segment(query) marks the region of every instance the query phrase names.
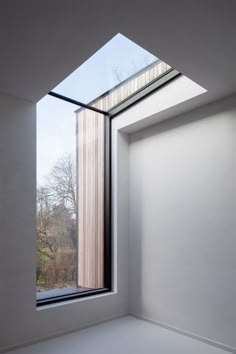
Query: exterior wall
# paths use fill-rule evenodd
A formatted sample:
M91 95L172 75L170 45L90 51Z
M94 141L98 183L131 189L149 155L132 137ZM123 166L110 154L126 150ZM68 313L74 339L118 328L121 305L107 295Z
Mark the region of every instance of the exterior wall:
M168 64L158 61L134 76L126 81L122 85L122 83L112 90L107 94L95 101L92 105L97 108L107 111L117 105L140 89L154 80L171 68Z
M78 162L77 160L78 172L77 186L78 204L78 285L82 287L91 288L104 288L104 136L105 120L103 115L87 110L83 110L77 116L77 152Z

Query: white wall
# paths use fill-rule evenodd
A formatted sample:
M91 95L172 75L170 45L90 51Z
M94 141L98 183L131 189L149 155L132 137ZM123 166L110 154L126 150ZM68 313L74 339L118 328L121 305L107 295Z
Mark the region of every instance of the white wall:
M207 92L205 89L182 74L181 76L170 82L165 85L152 94L149 95L139 103L134 105L117 116L113 121L116 126L117 131L122 131L129 134L155 123L172 117L173 116L188 110L195 105L201 95Z
M130 287L130 311L145 317L236 348L236 259L235 255L236 245L236 181L235 177L236 155L236 98L232 97L146 129L133 134L130 138L129 170L130 174L130 215L130 243L129 247L130 265L129 283Z
M114 266L114 289L118 291L108 295L103 295L78 301L73 301L44 309L37 310L35 299L35 251L36 179L36 112L34 104L8 96L0 95L0 263L0 350L6 348L62 333L85 326L89 324L127 313L128 309L127 264L128 237L126 224L121 222L126 216L122 214L123 206L117 216L114 212L113 232L114 238L113 242L114 258L117 262ZM120 179L122 164L114 163L113 167L116 172L116 179L117 185L114 184L114 190L113 203L118 206L122 199L122 191L126 189L122 187L122 178ZM119 149L123 144L118 142L114 153L114 160L119 154ZM119 199L117 202L117 193L119 193ZM118 230L117 224L122 225Z

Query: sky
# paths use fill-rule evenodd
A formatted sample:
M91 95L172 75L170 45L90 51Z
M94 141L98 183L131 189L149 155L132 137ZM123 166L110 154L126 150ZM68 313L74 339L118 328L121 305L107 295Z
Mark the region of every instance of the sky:
M113 87L133 74L158 59L157 58L121 34L118 34L57 86L52 91L85 103L88 103ZM75 156L76 142L76 138L75 111L80 107L47 95L37 104L37 178L38 184L43 185L46 181L46 177L59 158L69 152Z

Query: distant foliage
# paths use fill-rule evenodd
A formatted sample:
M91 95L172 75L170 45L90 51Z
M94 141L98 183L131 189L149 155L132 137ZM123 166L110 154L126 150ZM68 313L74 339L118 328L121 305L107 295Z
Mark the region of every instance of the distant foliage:
M57 288L62 288L72 286L76 286L77 276L77 208L76 183L76 172L74 158L70 155L66 155L59 159L56 163L47 179L47 183L42 186L38 186L37 191L37 269L36 273L37 279L37 290L42 291Z

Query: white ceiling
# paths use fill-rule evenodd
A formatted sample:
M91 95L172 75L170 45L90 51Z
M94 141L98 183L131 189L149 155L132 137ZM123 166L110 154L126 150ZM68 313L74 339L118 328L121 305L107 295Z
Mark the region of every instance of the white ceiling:
M136 42L208 90L204 100L213 100L236 92L236 0L228 0L106 0L0 0L0 91L36 102L60 82L112 37L119 32Z

